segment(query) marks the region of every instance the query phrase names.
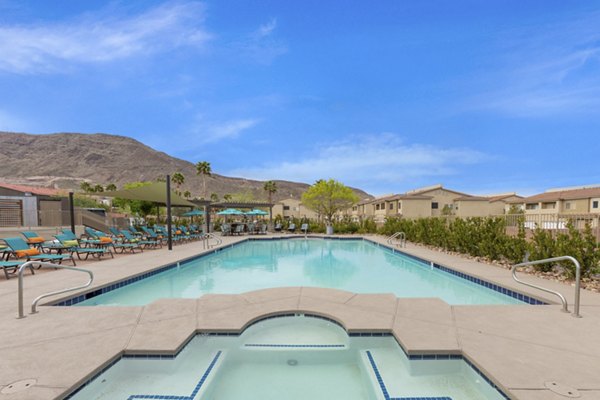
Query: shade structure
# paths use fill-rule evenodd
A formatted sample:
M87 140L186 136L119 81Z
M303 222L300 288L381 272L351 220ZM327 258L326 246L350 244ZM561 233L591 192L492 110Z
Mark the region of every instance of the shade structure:
M241 211L233 208L229 208L216 213L219 215L241 215L245 214Z
M198 210L197 209L181 214L184 216L191 216L189 217L197 216L201 216L205 214L204 211Z
M260 216L268 215L268 212L258 209L253 209L253 210L246 212L245 215L262 215Z
M131 200L136 200L147 201L162 204L167 204L167 187L165 182L153 182L152 184L129 189L124 189L117 191L107 191L102 193L102 196L119 198ZM196 205L185 199L173 191L171 191L171 205L173 206L196 207Z

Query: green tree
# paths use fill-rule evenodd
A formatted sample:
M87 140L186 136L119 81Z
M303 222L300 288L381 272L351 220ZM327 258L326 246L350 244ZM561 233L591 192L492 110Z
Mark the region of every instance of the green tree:
M268 197L268 201L271 205L272 203L272 195L277 192L277 185L275 181L270 180L266 182L265 181L263 188L267 193Z
M80 187L83 191L87 193L92 191L92 188L89 182L85 181L83 181L80 185Z
M210 198L212 202L217 202L219 201L219 197L217 193L211 193Z
M111 184L106 185L105 190L108 191L116 191L117 189L116 185L113 183L109 183Z
M206 177L211 175L212 172L210 163L206 161L201 161L196 164L196 168L197 174L202 176L203 186L203 198L204 200L207 196L206 187Z
M179 172L175 172L171 177L171 182L175 184L178 191L180 189L181 185L185 182L185 178L183 174Z
M186 191L183 193L183 197L187 199L191 198L191 193L190 191Z
M232 195L230 194L225 194L223 197L224 200L227 201L231 201L232 199Z
M113 205L122 209L130 212L139 216L144 217L152 213L155 208L154 203L146 201L136 200L131 200L119 198L115 198L113 201ZM151 184L151 182L132 182L126 183L123 187L123 189L131 189L146 186Z
M320 180L311 186L307 191L302 194L302 203L308 208L327 218L327 222L331 225L334 214L342 210L349 208L359 201L358 197L350 188L339 182L333 179L326 180Z
M96 184L93 188L93 192L100 193L104 192L104 187L102 185L98 184Z

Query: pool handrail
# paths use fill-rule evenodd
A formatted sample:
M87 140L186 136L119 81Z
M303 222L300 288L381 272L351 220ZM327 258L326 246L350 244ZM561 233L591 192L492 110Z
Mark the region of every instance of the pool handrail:
M526 254L523 262L518 264L513 265L511 270L513 279L517 282L527 286L553 294L559 297L562 303L562 311L568 313L568 304L566 299L561 293L536 285L519 280L516 275L516 269L525 266L536 265L550 263L560 261L570 261L576 266L575 291L574 310L571 316L578 318L582 318L579 312L580 306L580 264L574 257L568 256L562 256L532 261L528 261L529 254Z
M94 278L93 272L86 269L61 265L47 262L31 261L27 261L20 266L18 272L18 319L25 318L24 309L23 291L24 287L23 280L23 271L28 267L32 265L39 265L40 267L44 267L64 269L72 270L87 273L90 277L89 281L84 285L64 289L43 294L35 298L32 303L31 310L31 314L35 314L37 311L37 303L44 298L51 296L89 287L92 283Z
M222 244L223 242L221 238L217 236L212 233L205 233L206 241L204 241L204 248L207 248L207 245L209 249L212 247L209 242L210 239L213 239L217 242L212 246L218 246Z
M391 245L396 245L400 247L406 247L406 236L404 232L397 232L387 238L387 243ZM396 239L400 240L396 243L392 242Z

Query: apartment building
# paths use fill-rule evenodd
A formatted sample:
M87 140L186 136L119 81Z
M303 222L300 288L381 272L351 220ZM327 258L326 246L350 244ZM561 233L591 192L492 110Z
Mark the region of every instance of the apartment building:
M523 206L526 215L545 214L600 214L600 185L584 186L572 188L567 188L551 189L543 193L538 194L525 198L520 202Z
M288 198L278 202L273 205L273 216L281 215L285 219L296 218L300 219L304 218L311 219L315 219L319 217L314 211L309 209L303 205L300 199Z

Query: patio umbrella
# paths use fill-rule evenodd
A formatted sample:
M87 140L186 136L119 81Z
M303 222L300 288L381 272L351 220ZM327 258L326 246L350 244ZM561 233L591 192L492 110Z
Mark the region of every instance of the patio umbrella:
M258 209L254 209L250 211L245 213L245 215L262 215L260 216L268 215L268 212L266 212L262 210Z
M199 210L195 209L195 210L190 211L183 214L181 215L185 216L189 216L191 217L196 216L200 216L205 214L204 211Z
M233 208L229 208L216 213L219 215L241 215L245 214L241 211Z

